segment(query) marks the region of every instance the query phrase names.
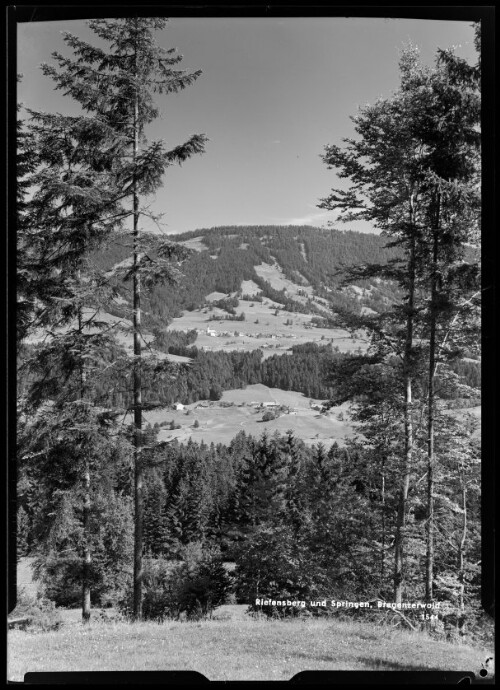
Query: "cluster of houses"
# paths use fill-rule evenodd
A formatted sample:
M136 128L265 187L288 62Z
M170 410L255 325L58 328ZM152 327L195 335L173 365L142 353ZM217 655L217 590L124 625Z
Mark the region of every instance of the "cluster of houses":
M209 327L205 329L197 330L198 335L207 335L211 337L241 337L246 336L250 338L265 339L276 339L280 338L297 339L296 335L288 333L277 333L273 334L265 333L259 333L255 334L247 333L247 334L237 331L217 331Z
M247 405L251 407L262 408L267 408L267 409L271 408L271 409L280 407L280 403L274 402L260 402L252 401Z
M237 331L225 331L219 332L207 327L206 330L198 330L197 333L200 334L205 334L212 337L234 337L232 336L240 337L244 335L244 334Z

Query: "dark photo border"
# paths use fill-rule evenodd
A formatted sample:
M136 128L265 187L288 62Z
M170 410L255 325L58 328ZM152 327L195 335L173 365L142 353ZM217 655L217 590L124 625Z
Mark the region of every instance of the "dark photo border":
M15 343L16 243L15 135L16 111L16 32L18 23L120 16L217 17L316 17L325 16L424 19L434 20L481 21L482 99L482 271L483 277L482 334L482 459L482 602L485 612L494 616L494 554L496 430L494 418L498 392L498 356L494 337L498 307L496 295L498 271L494 237L496 231L495 138L495 5L425 4L406 6L387 3L379 6L355 4L336 6L328 1L306 4L258 3L174 3L169 4L127 5L116 4L98 5L72 5L18 4L7 8L7 37L6 60L7 76L6 99L7 133L6 186L7 229L4 233L4 293L7 297L4 314L4 331L7 335L6 350L1 364L5 367L2 379L5 383L6 422L5 433L5 465L6 509L4 513L6 542L4 553L8 575L6 592L8 596L6 615L16 606L16 349ZM479 669L464 669L464 673L452 672L357 672L304 672L291 679L291 683L312 682L342 684L402 684L476 682L490 683L479 676ZM159 684L174 682L202 683L208 679L195 672L126 672L52 673L28 673L24 682L33 683L78 684L101 683L126 684L130 683Z

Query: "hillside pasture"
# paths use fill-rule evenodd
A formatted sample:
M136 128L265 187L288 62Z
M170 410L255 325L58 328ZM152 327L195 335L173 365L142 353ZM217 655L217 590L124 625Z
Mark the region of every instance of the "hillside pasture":
M184 246L187 248L198 252L205 251L208 249L207 245L203 241L203 237L199 236L188 240L180 241L179 244Z
M151 622L136 623L92 620L85 626L76 620L63 625L59 630L35 634L18 630L8 631L8 677L10 681L22 681L25 672L98 671L193 670L201 673L210 680L287 680L299 672L307 670L407 671L452 670L478 673L491 650L434 640L425 633L401 630L362 621L342 621L337 619L273 620L253 619L245 613L246 605L229 605L218 608L212 619L195 622L166 621L162 624ZM70 613L76 618L80 612L75 610Z
M254 267L257 275L268 282L273 289L280 291L285 290L288 296L299 302L305 303L313 294L313 288L309 285L296 284L287 278L280 266L276 263L272 265L262 262L261 264ZM302 281L308 282L301 275ZM307 296L302 295L305 292Z
M317 328L311 325L311 315L290 312L278 309L280 305L266 298L263 302L243 300L236 309L236 314L245 313L245 321L226 320L228 314L221 309L214 307L210 310L206 308L183 312L182 317L174 318L166 330L187 331L195 329L199 332L195 345L209 351L251 351L261 348L265 357L283 353L294 345L314 342L325 345L329 343L338 348L340 352L349 352L359 349L366 351L369 342L362 337L354 338L346 331L341 329ZM222 293L213 293L209 297L219 300ZM216 334L211 336L206 330L208 329Z
M330 446L335 440L341 445L356 432L353 423L340 418L347 417L348 408L347 403L322 414L311 407L310 403L320 407L321 401L312 400L297 392L269 388L260 384L241 389L224 392L220 401L214 402L203 401L186 405L183 410L175 410L168 408L158 409L144 413L144 421L152 425L173 422L182 428L172 430L167 427L162 427L158 435L158 441L168 441L175 438L180 442L186 442L191 436L194 441L208 443L229 443L240 430L259 438L265 430L271 435L276 431L282 434L291 429L297 437L310 445L320 442ZM272 403L289 407L290 413L281 413L277 419L263 422L262 418L266 407L259 406L266 403ZM199 426L195 427L195 420Z
M243 280L241 284L241 294L244 295L253 296L261 293L262 289L252 280Z
M207 302L214 302L228 297L228 295L222 292L217 291L213 291L205 296L206 303Z
M283 405L288 405L298 410L308 409L310 399L300 393L292 391L286 391L276 388L271 388L263 384L247 385L245 389L235 389L223 392L220 403L249 404L253 401L261 403L275 403Z

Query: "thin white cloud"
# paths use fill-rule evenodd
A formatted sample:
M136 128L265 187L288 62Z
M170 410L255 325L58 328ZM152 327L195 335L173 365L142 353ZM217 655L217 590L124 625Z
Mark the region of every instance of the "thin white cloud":
M313 213L307 214L303 216L297 217L283 217L273 219L285 225L305 225L316 224L328 221L329 211L322 211L324 212Z

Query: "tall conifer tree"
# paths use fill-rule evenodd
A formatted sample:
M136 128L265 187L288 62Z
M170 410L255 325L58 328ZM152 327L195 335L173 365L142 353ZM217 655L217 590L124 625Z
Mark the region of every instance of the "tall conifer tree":
M134 345L133 378L134 397L135 497L134 614L139 619L142 615L143 488L142 435L142 373L143 358L141 350L141 287L148 286L156 280L174 281L178 273L173 262L180 260L184 254L180 248L171 242L156 239L154 257L145 251L146 245L140 234L140 218L148 213L141 204L141 198L154 192L161 186L163 173L168 166L183 162L194 154L203 152L206 139L205 135L194 135L182 144L168 151L163 141L147 142L145 129L159 115L152 94L176 93L192 84L200 75L200 71L190 73L174 68L183 58L173 49L165 49L156 42L154 33L166 27L167 18L134 18L89 21L89 28L109 46L108 50L96 47L66 32L63 39L73 52L73 58L68 58L58 53L52 54L57 66L42 65L43 71L56 82L56 86L79 103L85 115L72 119L77 131L77 146L70 148L74 156L80 149L86 153L84 164L77 165L77 173L104 176L109 199L95 198L100 221L116 222L122 227L126 218L131 218L133 249L131 267L124 277L133 280L133 331ZM60 123L61 136L64 136L68 118L32 114L41 119L47 132L54 123ZM60 145L53 150L56 157L61 149ZM55 184L61 184L61 178L55 175ZM67 188L72 189L70 179Z
M99 370L104 352L115 345L112 334L102 332L96 319L100 305L110 297L108 288L86 263L86 257L120 221L120 203L114 192L115 186L103 168L95 165L98 155L92 151L103 143L102 128L86 117L73 117L28 111L32 117L21 127L18 139L18 313L18 350L20 354L19 381L21 394L19 432L21 473L27 471L27 458L39 458L40 450L34 451L40 436L53 440L65 432L68 413L76 419L85 406L75 407L75 402L85 400L85 369ZM85 621L90 617L91 544L90 513L90 471L92 448L91 441L86 447L82 475L86 486L83 513L82 615ZM84 430L89 439L98 439L103 429L99 416L102 411L88 407ZM25 341L36 334L38 330L46 339L34 349ZM79 464L80 452L75 434L75 465ZM79 491L76 481L70 490ZM63 327L63 333L55 327Z

